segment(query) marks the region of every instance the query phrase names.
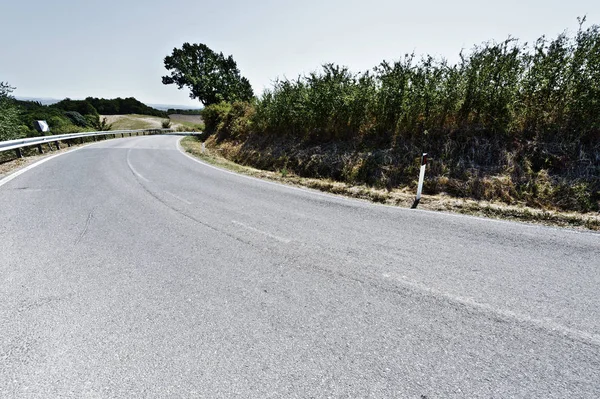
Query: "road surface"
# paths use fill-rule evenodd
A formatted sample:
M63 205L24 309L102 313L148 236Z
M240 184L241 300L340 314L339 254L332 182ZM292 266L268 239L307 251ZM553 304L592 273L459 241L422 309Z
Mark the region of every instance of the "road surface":
M86 397L101 398L165 397L245 398L400 397L427 398L493 397L600 398L600 234L590 233L383 206L265 182L204 165L181 153L175 136L145 136L100 142L52 159L0 186L0 398Z

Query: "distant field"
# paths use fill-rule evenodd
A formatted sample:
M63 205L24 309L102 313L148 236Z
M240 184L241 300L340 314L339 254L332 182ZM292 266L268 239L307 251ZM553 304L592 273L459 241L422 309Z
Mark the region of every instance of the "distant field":
M185 122L194 123L196 124L203 123L203 118L199 115L190 115L174 114L169 115L169 116L173 122Z
M202 117L198 115L190 115L174 114L169 115L173 125L179 125L188 128L199 130L203 130L204 126Z
M162 122L166 120L166 118L155 117L146 115L131 114L129 115L103 115L109 124L112 124L112 129L117 130L156 129L162 128ZM201 117L196 115L186 115L174 114L169 116L172 123L171 128L175 129L182 128L186 129L203 130L203 122Z
M166 119L163 118L145 115L132 114L128 115L102 115L106 118L108 123L112 125L112 130L129 130L162 128L162 121Z

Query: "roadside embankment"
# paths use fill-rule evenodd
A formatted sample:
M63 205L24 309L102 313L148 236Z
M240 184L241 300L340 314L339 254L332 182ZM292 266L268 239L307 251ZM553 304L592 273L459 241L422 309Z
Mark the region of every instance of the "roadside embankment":
M246 142L218 141L214 135L205 140L205 150L202 152L202 141L195 137L186 137L181 142L183 149L189 153L211 164L242 174L300 187L304 187L384 204L405 207L411 207L415 195L414 184L393 188L377 187L364 184L339 181L326 177L308 177L297 174L285 162L277 152L262 151ZM552 226L568 227L600 230L600 214L596 212L577 212L528 206L522 203L508 204L501 201L485 200L476 200L468 198L458 198L447 193L425 194L419 205L420 209L451 212L486 217L542 224ZM315 157L311 157L315 163ZM416 184L416 172L414 178Z

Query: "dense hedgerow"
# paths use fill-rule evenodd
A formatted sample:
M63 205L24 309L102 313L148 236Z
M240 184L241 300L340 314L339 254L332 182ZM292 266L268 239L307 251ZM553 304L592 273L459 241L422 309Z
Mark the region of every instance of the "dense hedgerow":
M333 139L358 139L392 144L399 140L414 140L426 133L425 144L454 135L483 137L503 142L514 139L516 135L525 140L571 143L575 140L585 146L597 144L600 130L600 34L598 25L578 32L572 40L565 33L550 41L542 37L530 48L513 39L475 47L470 54L461 53L461 62L455 65L428 56L416 62L414 55L407 55L400 61L382 63L371 71L355 74L343 67L327 64L320 73L313 73L295 80L281 80L257 102L257 132L292 136L323 143Z
M435 158L430 169L429 192L447 191L457 195L484 198L526 199L532 203L545 196L562 209L598 210L600 197L600 28L596 25L583 29L581 19L579 31L572 37L565 33L552 40L542 37L531 45L521 44L515 39L486 43L460 54L460 62L454 65L430 56L419 58L409 54L394 62L383 62L372 70L356 74L341 66L326 63L322 70L291 80L279 80L258 99L251 103L220 104L207 107L203 112L208 132L216 132L220 138L251 139L264 147L282 140L301 144L306 149L311 146L317 152L334 143L339 143L347 158L357 158L349 165L327 156L322 157L327 176L347 180L357 179L372 184L395 186L412 182L415 156L427 151ZM286 154L285 161L302 174L307 163ZM496 174L509 175L510 179L491 182L486 178ZM367 170L355 173L358 164Z

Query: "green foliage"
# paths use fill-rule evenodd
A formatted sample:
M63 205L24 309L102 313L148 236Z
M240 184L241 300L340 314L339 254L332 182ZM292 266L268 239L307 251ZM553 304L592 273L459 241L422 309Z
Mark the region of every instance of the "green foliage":
M37 102L27 101L16 101L22 110L19 116L21 127L19 131L28 136L35 136L40 134L33 129L34 120L47 120L52 133L71 133L91 130L98 131L104 131L111 130L113 124L108 124L105 118L100 117L100 114L129 114L136 113L161 117L169 117L166 113L149 107L134 98L101 99L90 97L84 100L72 100L68 98L50 106L45 106Z
M82 115L115 115L140 114L161 117L167 117L167 113L150 107L132 97L126 98L104 99L89 97L84 100L72 100L68 98L50 106L64 111L72 111L80 113Z
M165 119L167 120L163 120L161 124L163 129L167 129L171 127L172 124L170 119Z
M71 112L76 112L82 115L98 115L98 112L94 106L89 102L85 100L72 100L67 98L59 102L51 105L49 107L60 109L64 111Z
M21 110L19 118L22 126L21 132L28 136L38 136L39 134L33 127L34 121L41 120L47 121L51 130L50 134L67 133L79 132L83 131L90 130L89 115L83 116L75 111L64 111L56 107L42 105L38 102L26 101L16 101ZM92 115L93 118L97 118L97 115Z
M216 104L212 104L204 108L202 113L202 117L205 123L206 131L210 134L216 133L223 128L225 122L229 117L232 107L230 103L223 102Z
M68 111L64 113L71 121L74 124L81 127L86 127L88 126L88 122L79 112L73 111Z
M86 118L88 122L88 126L92 127L94 131L108 131L112 129L112 124L108 124L107 121L106 117L102 117L98 115L86 115L85 118Z
M516 139L560 140L572 147L573 141L584 146L596 145L600 136L600 35L598 25L585 30L581 28L574 39L564 34L549 42L544 38L539 39L531 49L521 45L514 39L477 46L469 53L461 53L461 60L456 66L429 56L416 61L412 54L392 63L384 61L372 71L354 74L342 67L327 63L322 70L294 80L276 81L273 88L265 93L257 105L255 125L258 133L284 135L307 140L326 142L333 139L356 140L379 143L409 143L430 148L442 145L447 141L472 142L474 137L487 140L500 147ZM427 137L422 136L424 131L430 132ZM485 160L479 158L472 161L481 162Z
M371 71L354 74L344 67L326 63L321 70L293 80L279 80L257 100L249 103L223 103L207 106L202 113L208 133L216 133L218 138L251 139L264 155L259 162L278 164L277 149L268 143L286 142L288 146L304 149L290 158L289 169L300 175L321 176L388 187L412 184L416 173L414 160L426 150L434 159L428 170L429 181L425 188L431 192L447 192L479 199L499 198L508 202L515 200L580 211L600 209L600 27L595 25L584 30L582 21L575 37L563 33L552 41L542 37L531 46L522 45L515 39L485 43L461 54L460 62L455 65L429 56L417 60L412 54L394 62L383 62ZM550 177L540 183L537 177L545 174ZM343 154L334 152L345 147Z
M50 134L67 133L73 133L82 131L86 129L76 125L67 117L63 115L56 115L49 118L45 119L49 125L51 130ZM36 136L41 135L40 133L35 132L34 135Z
M8 84L9 83L0 82L0 141L11 140L20 137L21 131L19 117L19 109L10 94L15 89Z
M204 131L209 134L216 134L219 140L225 139L231 136L241 138L243 138L252 132L252 122L255 112L255 105L244 102L238 102L230 103L222 102L208 106L203 109L202 115L204 122Z
M164 85L176 84L180 90L185 86L191 90L190 98L194 99L198 98L206 106L219 103L223 101L231 102L236 101L249 101L254 95L249 81L241 75L236 63L230 54L227 58L221 53L216 53L204 44L194 44L184 43L181 49L174 48L172 54L164 58L164 65L170 75L161 77Z
M132 97L126 98L104 99L89 97L84 101L91 105L97 110L97 114L106 115L117 115L138 114L162 117L168 117L167 113L150 107L144 104Z

